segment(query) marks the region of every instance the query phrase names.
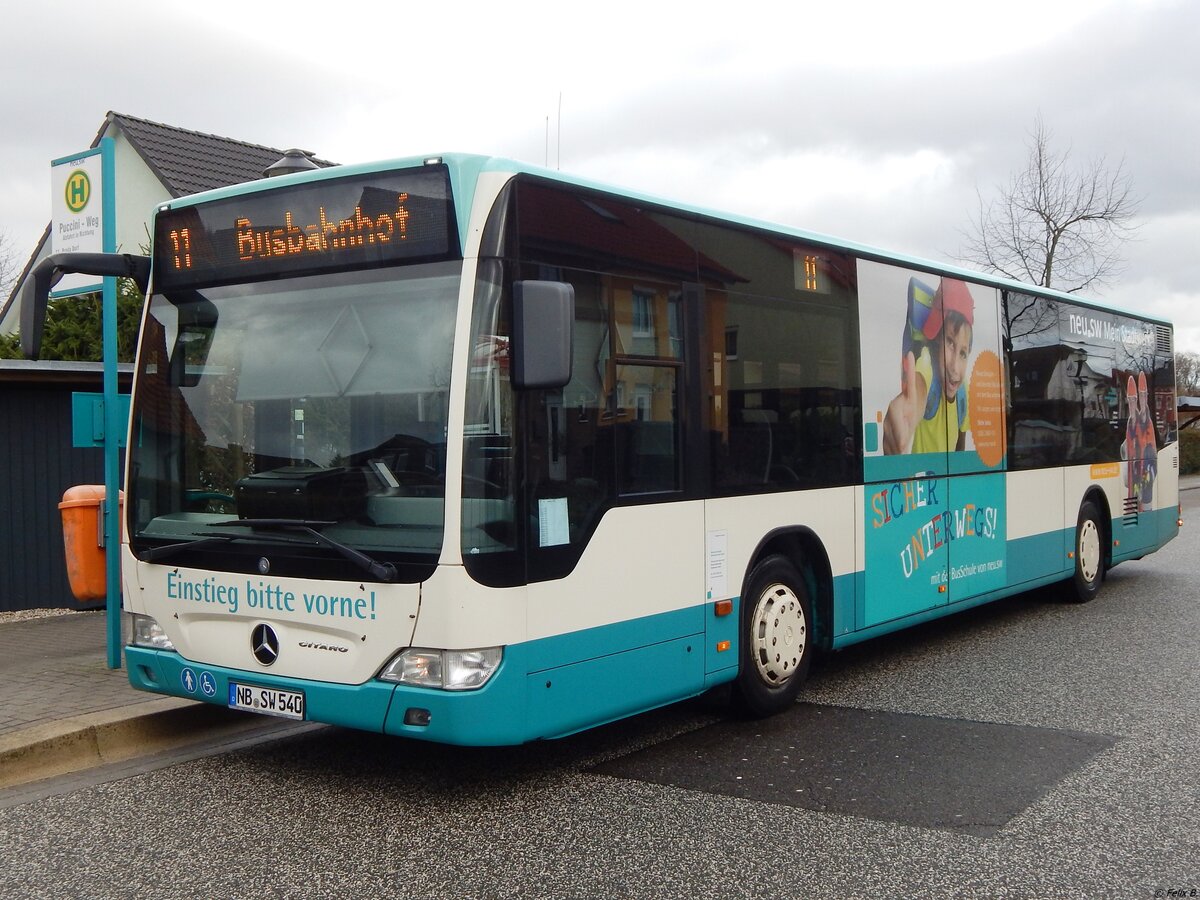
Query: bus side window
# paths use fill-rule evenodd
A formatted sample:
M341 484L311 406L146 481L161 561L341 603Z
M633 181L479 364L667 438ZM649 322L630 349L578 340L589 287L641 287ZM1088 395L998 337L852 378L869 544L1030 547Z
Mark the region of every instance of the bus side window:
M619 451L616 462L618 490L622 495L674 491L681 489L677 384L677 370L674 366L620 365L616 367L618 385L625 388L624 397L618 402L617 421Z
M529 393L526 408L527 470L532 489L530 509L532 547L542 549L573 545L579 550L612 498L614 446L612 420L607 414L601 375L609 355L607 330L608 310L601 275L558 269L552 274L573 285L575 296L574 341L570 382L560 389Z

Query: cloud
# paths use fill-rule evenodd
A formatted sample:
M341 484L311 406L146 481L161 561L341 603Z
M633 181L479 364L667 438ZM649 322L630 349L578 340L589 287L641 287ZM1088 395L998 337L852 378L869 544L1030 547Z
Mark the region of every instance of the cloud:
M1 49L6 80L0 113L9 125L0 136L0 230L32 245L49 215L49 160L86 148L109 109L184 127L280 147L300 146L342 163L455 149L511 156L666 197L827 233L921 257L950 260L977 201L1024 163L1029 130L1037 113L1078 160L1124 161L1142 201L1144 228L1120 295L1152 268L1163 295L1185 297L1198 291L1190 250L1200 192L1194 157L1200 140L1200 57L1193 45L1200 28L1200 5L1189 0L1012 0L1003 7L934 0L897 4L782 4L751 1L720 10L617 0L582 20L558 3L487 4L375 6L332 17L316 0L296 0L282 20L274 9L219 0L188 6L111 0L71 11L69 26L102 52L46 54L47 41L68 26L53 4L20 4L7 11ZM1180 320L1200 315L1179 303Z

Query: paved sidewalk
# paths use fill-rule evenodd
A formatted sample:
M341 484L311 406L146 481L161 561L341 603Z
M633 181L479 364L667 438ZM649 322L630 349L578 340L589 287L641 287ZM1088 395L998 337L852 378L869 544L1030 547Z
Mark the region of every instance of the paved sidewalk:
M112 670L106 666L106 615L104 611L74 613L0 624L0 736L32 726L95 712L137 706L155 700L156 696L131 688L124 669Z
M125 669L107 668L106 613L95 611L0 622L0 799L15 787L21 800L21 786L49 778L184 748L205 741L231 740L236 736L278 730L278 722L204 703L147 693L130 687Z

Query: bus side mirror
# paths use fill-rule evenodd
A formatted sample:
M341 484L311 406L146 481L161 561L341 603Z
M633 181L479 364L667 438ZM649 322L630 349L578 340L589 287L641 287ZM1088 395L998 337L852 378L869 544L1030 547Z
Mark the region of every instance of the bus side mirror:
M513 319L511 381L515 389L552 389L564 387L570 380L573 349L574 289L567 283L529 280L513 282Z
M46 258L32 270L23 293L20 314L20 336L22 352L26 359L39 359L49 293L65 273L80 273L101 276L131 277L143 293L147 292L150 268L150 258L125 254L81 253L59 253Z

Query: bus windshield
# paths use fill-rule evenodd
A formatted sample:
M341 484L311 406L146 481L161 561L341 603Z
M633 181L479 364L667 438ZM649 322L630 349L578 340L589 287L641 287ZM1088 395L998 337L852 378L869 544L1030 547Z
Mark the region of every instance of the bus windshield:
M453 330L461 262L444 262L235 285L172 290L151 296L143 336L130 458L131 541L136 552L169 543L211 544L217 531L230 542L223 555L256 541L296 542L262 528L266 521L307 522L331 540L373 554L435 559L441 545L445 475L445 439Z

